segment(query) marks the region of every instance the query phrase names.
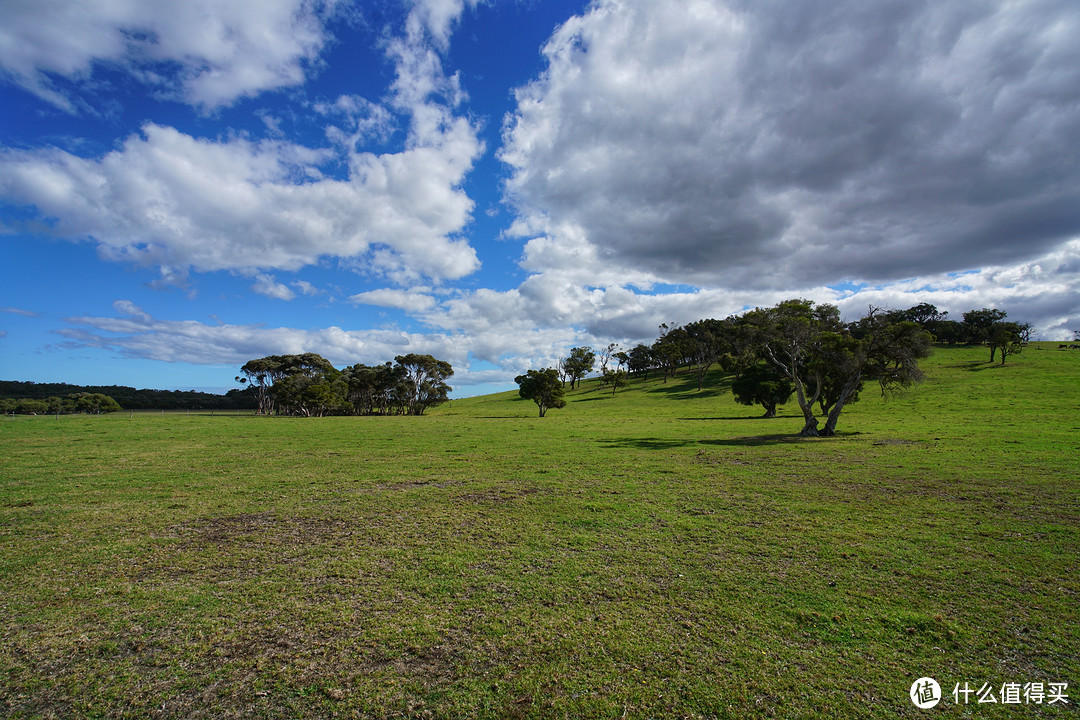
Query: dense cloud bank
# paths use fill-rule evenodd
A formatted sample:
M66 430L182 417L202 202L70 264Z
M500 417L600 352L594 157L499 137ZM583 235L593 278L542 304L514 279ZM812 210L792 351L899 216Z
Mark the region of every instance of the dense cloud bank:
M514 169L507 191L521 213L520 235L546 235L546 244L589 245L607 266L668 282L769 289L849 280L879 281L1021 261L1080 235L1080 164L1073 149L1080 132L1080 5L1068 1L1011 3L807 2L798 3L607 0L563 25L543 50L550 66L540 78L518 91L518 111L510 118L500 156Z

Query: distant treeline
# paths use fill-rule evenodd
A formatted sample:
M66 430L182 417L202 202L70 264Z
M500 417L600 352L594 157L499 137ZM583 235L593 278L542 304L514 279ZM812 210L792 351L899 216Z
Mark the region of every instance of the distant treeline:
M49 414L53 415L66 414L104 414L120 410L120 406L112 398L100 393L73 393L62 397L52 396L42 400L24 398L20 399L0 398L0 412L7 414L38 415Z
M82 386L63 383L40 383L16 381L0 381L0 401L36 401L47 402L51 399L61 399L80 394L103 395L113 399L122 409L133 410L153 409L158 410L224 410L257 409L257 399L250 389L234 389L223 395L192 391L177 391L150 389L138 389L126 386ZM0 402L5 407L10 403Z

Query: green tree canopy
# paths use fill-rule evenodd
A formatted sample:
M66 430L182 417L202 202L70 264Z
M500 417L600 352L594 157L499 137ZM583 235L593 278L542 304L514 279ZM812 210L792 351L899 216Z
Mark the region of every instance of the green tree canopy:
M74 400L75 412L93 414L99 414L113 412L121 410L120 405L112 398L106 395L98 393L78 393L70 397Z
M569 356L561 361L562 368L571 381L571 390L577 385L579 381L592 371L596 360L596 355L590 346L586 346L572 348Z
M909 385L922 377L917 361L929 354L930 334L912 321L893 322L888 315L872 308L867 316L852 324L843 324L836 306L804 300L789 300L767 309L756 309L744 315L742 321L756 343L757 353L793 384L796 397L804 416L804 426L800 434L810 436L833 436L840 413L847 403L856 401L864 380L873 379L879 382L883 393L891 389ZM827 412L826 425L820 430L812 406L823 399Z
M742 371L732 384L732 391L737 402L747 406L758 404L765 408L764 418L776 418L776 407L787 402L794 392L794 385L772 365L764 362L757 362Z
M654 365L654 360L652 350L650 347L643 344L638 344L632 348L628 354L627 366L630 372L636 374L643 374L643 379L647 380L648 372Z
M356 364L339 371L326 359L314 352L294 355L274 355L250 361L243 366L237 381L246 384L256 392L260 412L266 414L274 412L306 416L320 416L330 414L389 414L394 413L420 415L428 408L447 401L451 388L445 381L454 374L451 364L428 355L412 354L397 356L394 363L372 366Z
M1001 364L1005 364L1007 355L1020 353L1034 331L1030 323L1019 323L1006 320L1008 314L1001 310L990 308L984 308L977 310L972 310L963 314L964 324L968 342L987 344L990 350L990 363L994 362L997 352L1001 352Z
M600 378L599 388L610 386L612 389L612 395L614 395L617 389L625 387L629 385L628 374L626 370L609 368L604 370Z
M734 325L728 322L714 319L703 319L686 325L683 329L685 333L684 347L687 349L695 368L698 382L698 392L703 389L704 379L710 367L726 355L730 358L733 346Z
M395 362L402 368L406 392L406 405L408 413L414 415L422 415L427 408L446 402L451 388L445 381L454 374L451 364L437 359L430 355L409 354L395 357Z
M515 377L515 381L519 386L519 396L524 399L533 400L539 408L539 416L544 417L548 408L563 408L567 404L564 398L565 390L563 383L560 379L558 370L553 368L547 368L538 370L529 370L524 374Z

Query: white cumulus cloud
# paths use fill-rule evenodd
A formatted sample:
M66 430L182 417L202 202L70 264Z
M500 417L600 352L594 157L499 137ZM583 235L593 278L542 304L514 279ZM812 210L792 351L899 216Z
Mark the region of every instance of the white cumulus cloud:
M354 303L401 309L415 313L431 309L437 304L434 297L418 289L406 290L383 288L352 295L349 299Z
M84 157L56 148L0 149L0 195L7 204L35 207L50 234L95 242L104 258L161 267L164 277L183 279L188 271L228 270L259 278L253 289L261 294L288 299L294 291L259 274L269 270L295 270L328 257L363 273L410 285L423 278L438 282L464 277L480 267L476 251L461 234L471 220L474 204L463 189L463 181L484 148L473 125L453 110L462 97L456 76L447 76L430 44L448 31L463 4L432 1L414 4L403 36L387 40L387 55L398 71L388 96L389 107L409 119L409 129L401 150L375 153L361 148L368 137L386 139L395 121L389 108L358 96L344 95L329 103L314 103L313 111L336 122L325 131L335 149L311 148L282 139L255 140L234 132L219 138L199 138L163 124L148 123L102 157ZM335 3L323 1L207 4L200 2L174 4L156 16L145 3L109 3L92 13L79 11L79 4L47 0L36 10L20 4L13 26L42 24L41 11L56 10L59 26L72 28L83 15L93 18L81 52L68 47L77 41L39 29L24 44L38 49L33 57L17 55L13 35L0 35L0 58L22 82L30 82L43 69L80 78L95 58L118 57L107 38L124 37L122 53L156 52L197 65L200 72L186 76L187 92L207 103L223 102L229 94L214 83L228 83L234 95L266 86L250 45L258 45L265 64L287 74L321 48L324 18ZM196 34L207 42L228 34L232 46L214 52L239 53L244 59L220 69L196 43ZM279 137L278 120L264 115L272 136ZM143 67L126 59L122 66L137 76ZM233 73L250 81L244 89L230 82ZM329 167L346 167L345 177L328 174Z
M475 251L467 242L453 237L469 220L473 203L458 186L480 148L467 123L452 126L439 147L422 146L383 155L364 153L353 156L350 177L344 181L322 177L317 168L327 154L285 142L236 139L216 141L195 138L168 127L149 125L102 159L85 159L61 150L0 151L0 194L35 207L53 223L52 232L65 237L92 239L107 258L199 271L280 269L293 271L326 256L357 259L373 272L417 274L437 278L460 278L479 266Z
M288 301L294 299L296 296L295 292L286 285L282 283L277 282L273 276L268 274L258 274L255 278L255 282L251 288L257 293L269 297Z
M91 77L98 65L118 66L155 89L209 110L260 92L302 84L329 37L326 26L337 0L188 0L164 3L153 0L35 0L35 2L3 2L3 21L0 25L0 66L21 86L58 106L70 110L76 105L54 78L78 81Z

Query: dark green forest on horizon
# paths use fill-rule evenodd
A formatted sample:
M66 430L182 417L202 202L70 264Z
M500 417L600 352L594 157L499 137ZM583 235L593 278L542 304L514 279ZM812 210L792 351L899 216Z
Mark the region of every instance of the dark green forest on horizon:
M138 389L128 386L86 386L63 383L37 383L29 381L2 380L0 384L0 403L6 412L17 411L13 407L8 410L7 405L27 401L45 404L35 412L45 413L50 412L49 401L81 394L99 394L112 398L124 410L232 410L255 409L256 401L253 394L247 390L234 389L223 395L187 390Z

